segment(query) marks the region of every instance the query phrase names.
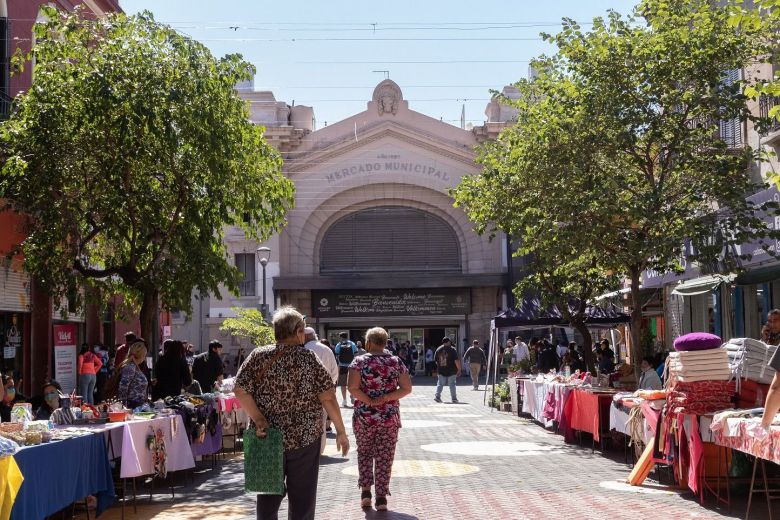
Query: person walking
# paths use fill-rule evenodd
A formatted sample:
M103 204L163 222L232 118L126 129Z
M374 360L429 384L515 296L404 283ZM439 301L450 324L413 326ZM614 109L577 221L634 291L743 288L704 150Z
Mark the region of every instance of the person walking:
M361 489L361 507L370 507L372 498L371 488L373 484L376 495L375 506L378 511L387 510L387 497L390 493L389 484L399 430L401 425L399 400L412 392L411 379L406 362L385 351L388 334L384 329L376 327L366 331L366 354L358 357L350 364L348 380L349 392L354 399L353 428L357 444L359 476L358 484Z
M97 374L101 369L103 364L100 357L91 352L87 344L83 343L77 361L77 369L79 381L79 391L85 404L94 404L94 395L97 378Z
M341 387L342 399L342 406L347 408L347 403L346 399L347 393L347 382L349 366L354 359L358 351L356 345L349 338L348 332L340 332L340 342L335 347L334 351L339 365L339 386Z
M427 347L425 350L425 376L432 376L435 365L434 362L434 351L432 347Z
M213 392L215 383L224 373L223 363L221 357L223 346L218 340L212 340L209 344L208 351L195 356L192 367L192 377L199 382L201 388L204 393L209 393Z
M307 326L304 330L305 337L304 338L305 343L304 348L313 352L318 359L320 363L324 366L331 378L335 387L338 381L339 375L339 367L334 354L331 349L319 341L315 329ZM325 426L325 430L321 438L320 454L322 454L326 445L327 432L330 427L327 413L323 409L323 422Z
M276 344L254 348L240 368L235 381L235 396L254 424L256 434L260 439L267 436L267 428L272 427L281 431L283 438L284 461L283 468L288 499L288 518L296 520L313 520L315 516L320 453L320 439L323 431L322 408L330 416L337 430L336 445L345 457L350 447L337 400L333 380L314 353L304 347L306 326L303 315L293 308L286 306L275 310L272 320ZM284 495L257 495L257 520L275 520Z
M449 386L452 403L458 403L456 392L457 378L461 373L461 364L457 352L451 343L451 338L445 337L441 346L438 347L434 355L437 372L437 386L434 401L441 403L441 395L444 385Z
M467 350L464 355L464 361L468 363L473 387L473 390L478 390L479 378L482 367L486 360L484 352L480 346L478 340L474 340L471 346Z

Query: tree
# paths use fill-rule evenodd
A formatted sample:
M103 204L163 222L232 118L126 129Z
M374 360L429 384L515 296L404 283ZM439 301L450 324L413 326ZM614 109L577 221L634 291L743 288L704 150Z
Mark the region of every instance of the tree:
M274 343L274 332L272 327L266 323L260 311L252 308L247 308L235 307L231 310L237 315L234 317L225 319L221 325L220 330L236 336L248 338L255 346L262 346Z
M503 193L507 206L495 215L497 226L558 244L573 241L583 257L599 258L598 268L623 275L631 282L631 358L641 359L641 325L640 278L647 268L663 271L679 270L684 243L694 243L696 257L705 267L718 258L727 265L736 259L719 256L730 245L777 235L761 220L759 212L777 208L773 203L757 206L744 198L757 189L746 170L747 161L760 160L752 150L733 146L719 130L723 121L751 119L743 93L744 81L725 81L727 72L744 68L754 58L760 31L735 29L730 23L728 9L712 6L708 0L645 0L638 5L634 16L623 17L611 11L606 19L596 18L590 31L584 31L575 21L565 20L561 33L545 38L557 46L557 53L534 62L539 77L524 87L527 93L517 104L521 114L515 127L504 132L496 145L488 145L483 158L487 166L481 176L465 179L459 190ZM528 130L522 129L529 111L535 124ZM481 209L471 218L492 217Z
M36 41L29 56L15 55L17 67L34 58L35 72L32 88L17 99L14 113L0 128L0 194L11 208L30 217L27 239L21 244L26 269L58 300L76 287L86 287L103 296L119 294L140 307L141 334L150 339L159 301L167 309L189 310L192 290L219 294L220 283L235 293L241 274L230 264L222 238L224 226L240 226L250 238L262 240L281 227L287 209L293 205L293 184L281 174L281 158L262 138L263 129L248 122L247 106L232 90L237 81L249 78L255 70L237 54L215 59L203 45L155 22L149 12L134 16L115 14L94 20L44 7L47 20L34 26Z

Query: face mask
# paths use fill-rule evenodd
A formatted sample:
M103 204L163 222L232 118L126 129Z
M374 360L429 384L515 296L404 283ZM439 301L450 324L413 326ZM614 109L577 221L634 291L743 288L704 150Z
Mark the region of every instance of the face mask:
M59 404L59 395L56 393L49 393L45 395L45 400L48 405L52 408L58 408Z
M13 400L16 392L15 387L9 387L5 389L5 395L4 400L9 401Z

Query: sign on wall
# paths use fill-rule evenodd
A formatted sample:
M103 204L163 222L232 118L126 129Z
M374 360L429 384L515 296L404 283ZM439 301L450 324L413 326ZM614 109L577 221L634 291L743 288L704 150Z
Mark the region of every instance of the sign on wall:
M319 318L336 317L407 316L431 316L462 315L470 313L470 294L468 289L457 288L453 289L414 289L380 290L350 290L346 291L326 290L312 290L312 307L314 315Z
M54 368L55 378L60 384L64 393L69 394L76 388L77 382L77 326L74 324L59 324L53 326L54 336Z

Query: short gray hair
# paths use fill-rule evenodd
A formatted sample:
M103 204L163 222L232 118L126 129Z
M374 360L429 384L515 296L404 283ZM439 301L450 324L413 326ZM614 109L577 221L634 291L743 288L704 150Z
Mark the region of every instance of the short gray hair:
M389 336L386 330L380 327L375 327L368 330L365 337L366 343L372 343L370 344L385 346L389 338Z
M297 332L305 327L304 316L292 306L284 306L277 309L273 314L272 321L275 338L277 342L287 339L295 335Z

